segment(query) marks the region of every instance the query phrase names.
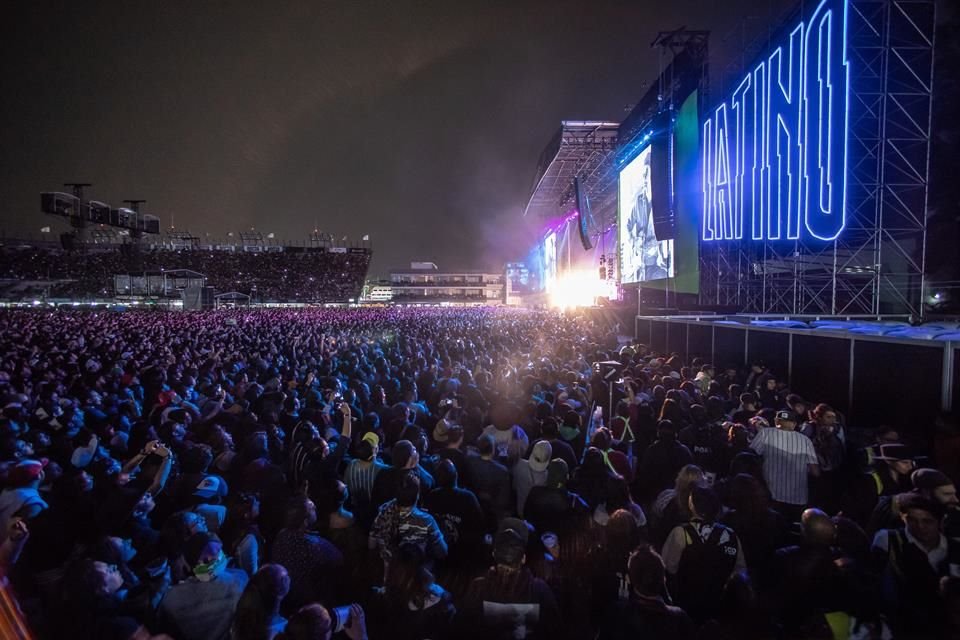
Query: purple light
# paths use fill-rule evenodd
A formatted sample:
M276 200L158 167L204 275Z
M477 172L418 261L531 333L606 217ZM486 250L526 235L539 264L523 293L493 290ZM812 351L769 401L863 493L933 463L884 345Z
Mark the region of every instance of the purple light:
M558 231L572 221L576 219L579 214L578 210L574 209L564 217L550 222L545 225L540 234L541 239L550 233L553 233Z

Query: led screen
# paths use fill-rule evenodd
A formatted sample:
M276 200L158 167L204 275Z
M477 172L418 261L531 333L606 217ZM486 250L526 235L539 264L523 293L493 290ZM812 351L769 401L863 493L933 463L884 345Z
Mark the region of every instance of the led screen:
M674 249L672 240L658 241L655 235L651 203L652 189L650 165L652 147L648 146L619 173L619 196L620 214L619 223L621 283L636 283L674 277Z
M544 282L546 291L552 291L557 274L557 238L555 232L550 232L544 239Z

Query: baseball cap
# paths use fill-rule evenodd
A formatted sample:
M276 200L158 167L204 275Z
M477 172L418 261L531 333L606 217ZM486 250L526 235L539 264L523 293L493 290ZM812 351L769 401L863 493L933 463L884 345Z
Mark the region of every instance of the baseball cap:
M369 443L374 447L379 447L380 442L380 438L375 432L369 431L362 436L361 441L365 441Z
M393 447L391 453L391 459L394 467L399 468L404 468L417 451L414 446L409 440L399 440Z
M796 413L790 410L781 410L776 413L776 419L780 421L787 421L796 423L799 422L799 418Z
M433 438L436 442L443 443L447 442L449 433L450 426L445 419L440 419L435 426L433 433Z
M38 479L49 462L48 458L37 459L28 459L19 461L10 471L8 477L11 483L16 486L25 485Z
M211 499L219 495L222 481L216 475L209 475L202 478L193 491L193 496L203 499Z
M74 449L71 458L71 464L78 469L86 467L91 463L97 450L95 447L92 451L85 447L78 447Z
M499 524L495 538L495 542L504 532L511 531L520 538L522 544L525 548L529 540L530 528L526 521L515 517L505 517Z
M952 485L953 481L945 474L938 470L927 468L922 468L914 471L911 475L911 481L915 489L922 490L931 490L943 486Z
M518 533L511 529L499 532L495 538L494 547L494 557L497 562L508 565L515 566L520 564L526 552L526 544Z
M552 458L552 445L547 441L539 441L534 446L528 462L531 469L536 472L545 472Z

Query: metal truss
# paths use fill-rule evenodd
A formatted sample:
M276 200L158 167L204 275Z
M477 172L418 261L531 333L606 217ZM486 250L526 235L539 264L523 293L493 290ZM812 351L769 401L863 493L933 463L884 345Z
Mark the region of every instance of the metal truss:
M563 121L560 129L541 154L531 193L524 214L543 220L565 215L576 206L573 189L573 178L580 177L592 204L593 214L599 228L603 228L607 220L616 215L617 184L616 174L611 172L612 161L618 145L618 123L599 122Z
M731 242L701 244L701 304L764 313L819 314L909 314L922 317L924 282L935 32L935 0L849 0L848 55L850 66L847 192L847 227L834 243Z

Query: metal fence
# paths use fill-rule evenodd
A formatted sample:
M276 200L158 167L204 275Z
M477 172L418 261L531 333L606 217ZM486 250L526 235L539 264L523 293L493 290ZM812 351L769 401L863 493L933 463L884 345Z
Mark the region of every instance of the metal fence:
M960 342L882 337L825 330L766 327L734 322L719 322L693 317L652 317L636 316L635 337L659 353L678 353L686 362L698 356L720 368L742 368L761 360L778 379L786 380L790 388L810 401L828 403L846 414L851 425L866 427L888 424L907 432L928 434L939 411L952 410L954 397L960 397Z

